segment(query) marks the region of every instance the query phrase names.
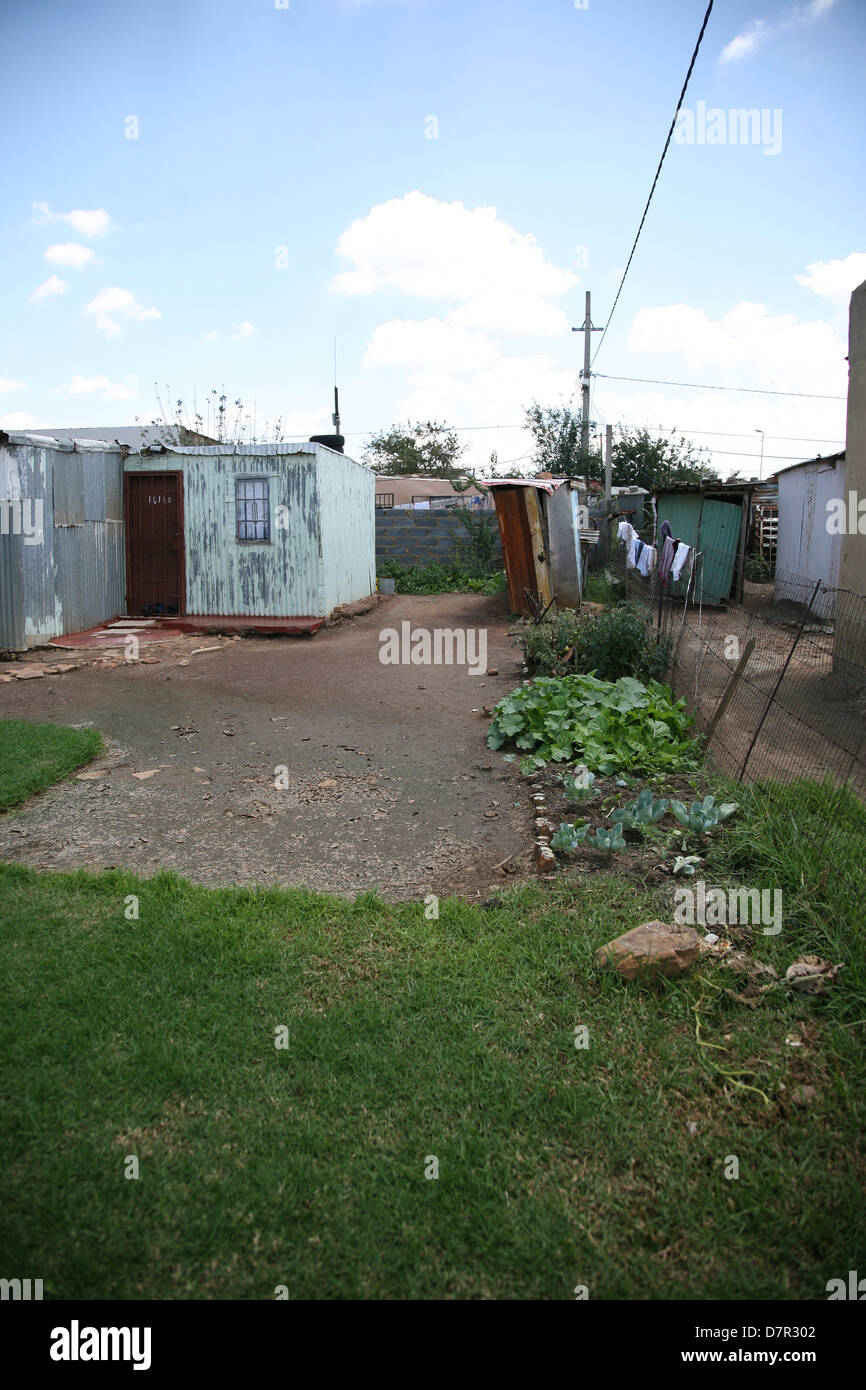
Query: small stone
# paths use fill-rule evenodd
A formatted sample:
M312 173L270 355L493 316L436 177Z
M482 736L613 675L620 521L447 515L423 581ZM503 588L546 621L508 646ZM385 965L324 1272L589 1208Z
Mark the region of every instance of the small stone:
M497 676L499 673L498 668L491 668L486 672L487 676Z
M44 669L33 667L23 669L15 673L16 679L21 680L40 678L44 676Z
M639 925L600 948L594 956L597 967L611 967L628 980L635 979L639 974L657 972L669 977L680 974L691 966L697 958L701 939L693 929L678 925L671 925L655 919Z
M139 780L145 780L150 778L157 774L160 769L151 770L131 773L133 777Z
M802 1107L806 1106L814 1100L817 1094L815 1087L808 1085L793 1087L790 1093L794 1103Z

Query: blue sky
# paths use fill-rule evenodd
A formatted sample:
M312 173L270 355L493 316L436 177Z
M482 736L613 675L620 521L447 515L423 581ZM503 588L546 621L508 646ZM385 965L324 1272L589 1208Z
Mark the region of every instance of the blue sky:
M215 386L254 409L258 433L279 417L290 435L328 430L336 336L343 426L350 451L360 452L366 434L399 419L434 416L465 430L469 463L525 467L529 441L520 426L525 404L567 402L576 388L585 289L592 290L594 323L607 320L706 7L705 0L593 0L579 10L572 0L307 0L121 5L94 0L37 0L4 9L0 221L6 271L0 286L0 423L10 427L122 425L156 414L155 380L189 404ZM844 401L751 395L609 380L617 375L845 397L847 296L866 276L863 67L866 5L857 0L717 0L684 108L622 297L595 365L593 421L678 429L712 451L720 472L755 473L762 429L767 462L830 452L844 440ZM729 111L766 112L749 139Z

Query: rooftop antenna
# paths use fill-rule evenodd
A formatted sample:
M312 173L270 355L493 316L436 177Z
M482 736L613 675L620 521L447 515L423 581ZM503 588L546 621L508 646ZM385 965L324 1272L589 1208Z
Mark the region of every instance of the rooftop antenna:
M335 336L334 343L334 411L332 417L332 424L337 435L341 434L337 377L337 340Z

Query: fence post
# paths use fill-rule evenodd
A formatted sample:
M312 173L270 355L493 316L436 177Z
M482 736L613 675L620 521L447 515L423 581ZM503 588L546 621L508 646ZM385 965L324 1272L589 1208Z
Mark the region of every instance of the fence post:
M745 670L756 644L756 638L750 638L713 715L705 737L705 747L707 747L732 698Z
M783 667L768 700L760 720L751 741L738 777L737 781L742 782L750 756L754 748L761 730L784 677L803 632L811 610L812 605L821 586L820 578L816 583L804 615L798 627L794 640Z

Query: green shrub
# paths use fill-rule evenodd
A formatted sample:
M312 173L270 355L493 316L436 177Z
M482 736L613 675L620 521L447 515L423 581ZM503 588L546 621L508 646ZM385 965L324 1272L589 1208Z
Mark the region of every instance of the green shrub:
M557 676L565 671L583 673L593 672L602 680L615 681L629 674L643 681L663 679L668 666L670 642L656 643L653 639L650 620L642 606L635 603L621 603L611 610L593 617L581 617L574 609L563 609L538 625L526 620L520 624L520 641L523 646L526 663L533 675Z
M469 592L491 595L502 592L507 588L504 570L483 576L472 572L459 562L453 561L444 564L436 561L423 565L404 566L395 561L383 560L377 564L378 577L394 578L395 582L395 591L400 594L423 595L447 592Z
M744 568L745 578L751 582L764 583L769 582L772 577L772 571L769 563L760 553L755 553L746 557Z

